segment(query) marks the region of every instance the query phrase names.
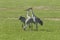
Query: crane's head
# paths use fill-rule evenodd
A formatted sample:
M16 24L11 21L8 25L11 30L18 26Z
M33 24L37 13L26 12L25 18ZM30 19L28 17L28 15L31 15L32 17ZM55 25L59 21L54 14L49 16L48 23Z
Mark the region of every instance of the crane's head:
M32 10L32 8L29 8L24 11L27 11Z

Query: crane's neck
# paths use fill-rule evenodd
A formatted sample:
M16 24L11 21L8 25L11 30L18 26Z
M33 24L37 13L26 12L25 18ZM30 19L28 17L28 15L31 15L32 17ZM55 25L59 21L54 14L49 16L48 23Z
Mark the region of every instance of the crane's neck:
M27 18L30 18L29 11L27 11Z
M36 16L35 15L32 9L32 17Z

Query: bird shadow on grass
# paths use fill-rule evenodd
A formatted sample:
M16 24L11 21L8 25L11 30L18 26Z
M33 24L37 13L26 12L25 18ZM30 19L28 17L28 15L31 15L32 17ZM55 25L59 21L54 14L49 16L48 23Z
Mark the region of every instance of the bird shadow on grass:
M31 30L26 30L29 31L38 31L49 32L53 32L55 30L45 29L41 29L35 30L37 29L33 29Z
M48 32L54 32L54 30L48 29L37 29L39 30L34 29L30 30L31 29L27 30L24 31L37 31Z
M53 30L47 29L40 29L40 31L52 32L53 32Z

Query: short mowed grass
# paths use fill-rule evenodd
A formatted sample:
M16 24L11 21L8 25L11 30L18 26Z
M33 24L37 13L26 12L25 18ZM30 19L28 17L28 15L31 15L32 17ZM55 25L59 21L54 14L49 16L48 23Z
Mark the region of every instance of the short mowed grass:
M60 40L60 21L52 20L45 20L45 16L47 18L60 18L60 10L55 10L58 9L60 8L60 0L0 0L0 40ZM25 16L26 18L26 11L23 11L28 8L30 7L33 7L33 8L35 15L40 18L43 22L44 25L42 26L38 24L38 31L35 31L35 28L36 30L34 23L33 26L33 30L30 30L27 26L26 31L23 30L21 26L22 26L22 23L19 19L20 16ZM46 10L34 8L35 7L39 7L40 6L46 6L51 7L54 9ZM55 9L54 8L55 7Z

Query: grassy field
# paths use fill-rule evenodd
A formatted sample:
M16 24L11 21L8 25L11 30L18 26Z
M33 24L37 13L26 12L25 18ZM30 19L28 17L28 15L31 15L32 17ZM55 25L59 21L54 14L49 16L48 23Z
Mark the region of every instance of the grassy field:
M60 0L0 0L0 40L60 40ZM38 31L34 31L34 30L32 31L29 30L29 28L27 28L27 31L23 31L23 29L22 28L21 25L22 25L21 21L18 20L19 17L20 16L22 15L22 16L26 16L26 11L23 10L27 9L27 8L32 7L35 13L35 14L37 17L41 18L43 21L44 22L44 25L42 26L41 25L38 25L39 27L38 27ZM33 29L35 29L35 27L33 26L34 28ZM51 20L48 20L48 19L51 19ZM47 18L46 20L45 18ZM54 19L53 21L52 19ZM53 18L51 19L51 18Z

